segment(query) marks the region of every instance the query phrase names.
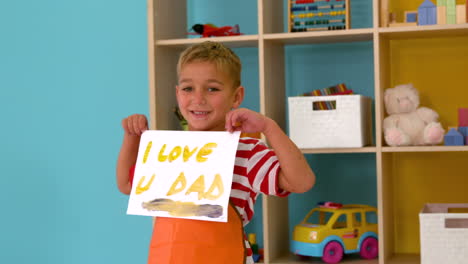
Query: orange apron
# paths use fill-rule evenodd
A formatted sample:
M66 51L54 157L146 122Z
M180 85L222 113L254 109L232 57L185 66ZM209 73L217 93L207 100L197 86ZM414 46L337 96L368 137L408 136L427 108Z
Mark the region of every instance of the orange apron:
M150 246L148 264L217 264L221 263L232 264L241 264L245 262L246 253L244 241L244 234L243 227L240 216L231 204L229 204L228 211L228 222L216 222L174 218L158 217L153 226L153 234Z

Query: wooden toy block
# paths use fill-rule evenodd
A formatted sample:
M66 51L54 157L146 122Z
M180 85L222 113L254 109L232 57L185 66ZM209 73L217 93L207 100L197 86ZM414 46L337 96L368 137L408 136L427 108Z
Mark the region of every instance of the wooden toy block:
M456 22L456 0L447 0L447 7L446 20L447 24L455 24Z
M443 25L447 23L446 20L446 6L437 6L437 24L439 25Z
M456 20L457 24L462 24L466 23L466 5L457 5L456 8Z
M429 0L425 0L418 8L418 25L432 25L437 23L436 18L437 20L437 10L436 6L433 2Z
M413 23L391 23L390 22L389 27L397 27L412 26L417 26L417 23L415 22Z
M447 0L437 0L436 5L437 3L437 24L446 24L446 15L447 11L446 8L447 4Z
M417 22L418 12L419 11L405 11L405 23L412 23Z
M461 133L457 131L458 130L451 128L444 137L444 145L449 146L460 146L464 145L464 138Z
M458 131L465 137L467 137L468 135L468 127L466 126L464 127L458 127Z
M461 127L467 127L468 125L468 108L459 108L458 111L458 126Z

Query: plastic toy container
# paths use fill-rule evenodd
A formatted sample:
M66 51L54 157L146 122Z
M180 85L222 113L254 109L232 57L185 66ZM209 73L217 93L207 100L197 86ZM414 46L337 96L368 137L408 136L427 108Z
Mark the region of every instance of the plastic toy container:
M439 264L443 263L456 264L464 264L468 263L468 204L426 204L419 214L420 224L421 256L421 264Z
M338 95L334 96L308 96L288 97L289 127L289 131L290 137L299 148L350 148L361 147L371 144L372 140L372 130L371 99L361 95Z

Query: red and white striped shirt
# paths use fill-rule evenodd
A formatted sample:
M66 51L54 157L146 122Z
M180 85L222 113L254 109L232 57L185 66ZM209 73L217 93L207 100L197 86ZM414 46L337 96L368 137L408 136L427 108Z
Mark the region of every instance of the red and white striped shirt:
M280 169L279 162L273 150L269 149L266 145L259 140L254 138L241 138L238 145L236 156L230 201L234 204L241 216L244 226L251 220L254 214L254 204L259 193L284 197L290 193L281 190L278 186L278 177Z
M240 138L236 154L230 201L232 202L242 218L243 226L247 225L254 215L254 204L259 193L284 197L290 193L279 188L278 179L280 168L279 162L273 150L269 149L264 143L257 139L253 138ZM246 263L253 263L252 254L248 240L245 240L247 255Z

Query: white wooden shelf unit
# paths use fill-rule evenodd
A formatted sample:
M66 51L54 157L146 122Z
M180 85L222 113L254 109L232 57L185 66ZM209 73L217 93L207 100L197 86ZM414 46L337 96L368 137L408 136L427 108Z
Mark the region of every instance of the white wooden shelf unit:
M362 148L344 149L304 149L302 153L376 153L376 167L379 228L379 247L380 255L378 260L362 260L358 258L347 258L343 263L390 264L420 264L419 255L395 253L394 247L392 207L393 209L392 182L388 175L392 160L392 153L410 152L436 152L442 155L446 152L468 152L468 146L452 147L444 146L402 147L398 148L385 146L382 137L382 122L384 115L382 96L384 89L390 85L389 62L390 44L392 40L405 39L468 36L468 24L456 25L439 25L419 27L389 28L379 27L379 0L370 0L373 7L373 27L369 28L331 31L290 33L284 33L283 16L285 12L282 1L257 0L258 16L258 34L227 37L210 38L214 41L219 41L232 48L245 47L258 47L260 112L276 120L282 127L286 129L285 116L286 111L285 98L285 45L329 43L373 41L375 93L375 117L373 121L376 140L376 144ZM150 83L149 92L151 129L178 129L178 123L171 109L176 105L174 90L177 78L175 68L179 53L189 45L207 40L205 39L186 39L187 20L186 15L187 1L148 0L148 32ZM263 223L265 263L285 264L300 263L317 263L312 261L300 261L288 252L289 243L288 224L288 200L263 196Z

